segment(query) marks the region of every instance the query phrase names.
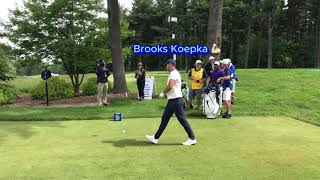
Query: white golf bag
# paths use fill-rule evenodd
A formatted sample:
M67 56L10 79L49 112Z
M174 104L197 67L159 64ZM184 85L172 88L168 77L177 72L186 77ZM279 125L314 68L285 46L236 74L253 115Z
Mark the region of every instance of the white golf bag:
M202 106L203 106L203 112L206 116L209 119L213 119L217 118L220 114L221 113L222 101L222 88L220 85L212 86L209 85L208 87L204 88L205 96L204 94Z
M182 81L181 89L184 101L184 108L187 108L188 107L189 95L189 91L188 84L189 83L185 82Z

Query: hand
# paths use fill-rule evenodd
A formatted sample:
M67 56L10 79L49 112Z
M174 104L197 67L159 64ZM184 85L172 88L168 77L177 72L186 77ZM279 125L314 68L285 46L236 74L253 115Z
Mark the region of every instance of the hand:
M166 96L165 95L162 91L159 96L162 97Z

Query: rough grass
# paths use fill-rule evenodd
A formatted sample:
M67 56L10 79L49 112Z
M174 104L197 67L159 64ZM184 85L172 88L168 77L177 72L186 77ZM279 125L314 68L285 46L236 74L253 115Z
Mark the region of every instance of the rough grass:
M320 107L320 84L320 71L304 69L287 69L259 70L255 69L249 70L243 70L239 69L238 73L240 81L237 84L236 105L232 107L234 116L287 116L317 125L320 125L320 115L319 111ZM104 108L70 108L66 109L52 108L48 109L44 108L35 109L31 108L5 109L0 109L0 120L53 120L100 119L111 118L114 112L122 112L124 116L128 118L149 117L160 117L165 103L165 99L156 99L151 101L139 102L135 100L123 100L113 101L111 106ZM156 81L157 93L161 92L165 85L167 78L167 72L148 72L147 76L155 76ZM18 84L17 89L21 89L31 87L32 83L36 82L35 77L19 77L23 83L17 83L18 79L13 83ZM134 76L132 73L128 73L127 76L128 87L131 92L137 92ZM187 112L189 117L203 117L200 112L192 111ZM186 80L187 74L182 72L182 77ZM95 74L89 74L85 78L93 77Z

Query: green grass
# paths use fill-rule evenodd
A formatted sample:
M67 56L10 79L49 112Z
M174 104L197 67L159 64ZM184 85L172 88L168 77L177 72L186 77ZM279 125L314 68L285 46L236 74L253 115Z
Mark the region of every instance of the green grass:
M255 69L249 70L245 70L239 69L238 74L240 80L237 84L237 103L233 108L233 112L234 116L287 116L317 125L320 125L320 102L319 98L320 94L320 73L316 71L307 69L287 69L259 70ZM53 120L100 119L111 118L114 112L122 112L124 116L128 118L151 117L160 117L166 102L162 99L156 99L151 101L139 102L135 100L121 100L113 101L111 106L106 108L68 108L68 110L56 108L28 108L6 109L0 109L0 120ZM156 77L156 85L158 94L164 88L167 80L168 72L148 72L147 75ZM31 87L32 83L36 82L35 77L20 77L22 82L27 82L18 84L16 89L21 89ZM131 92L137 92L134 76L132 73L128 73L127 76L128 87ZM201 113L194 111L187 112L189 117L200 117ZM182 77L186 80L187 74L182 72ZM88 78L94 76L94 74L90 74L85 77ZM17 84L18 79L13 83Z
M199 143L195 146L185 147L180 145L186 138L186 134L175 118L171 120L158 145L151 145L143 138L146 133L152 134L156 131L166 102L165 98L140 102L135 99L119 100L113 100L109 107L63 108L17 108L13 109L5 108L0 109L0 179L201 179L253 179L286 179L290 180L301 179L320 179L320 128L320 100L320 72L313 70L300 69L294 70L279 69L273 70L237 70L240 80L237 85L237 95L236 105L232 107L234 117L230 120L206 120L199 111L187 111L187 116L195 132ZM41 81L39 77L19 77L13 82L20 93L26 92L36 84ZM164 72L150 72L146 75L155 76L158 93L164 88L168 74ZM127 73L128 88L132 92L136 92L135 80L132 73ZM114 112L122 112L124 122L115 122L111 121ZM90 73L86 78L96 76ZM184 80L188 74L182 73Z
M191 147L185 147L180 145L186 138L186 134L175 118L171 120L168 127L161 138L158 145L151 145L144 140L144 133L154 133L159 123L159 118L152 118L126 119L122 122L113 122L108 120L78 121L11 122L0 121L0 179L197 179L201 180L208 179L271 179L297 180L299 179L320 179L320 131L319 127L284 117L236 117L231 120L222 120L208 121L201 119L192 119L190 122L195 132L199 143Z
M15 89L16 89L18 94L30 93L31 89L34 87L39 83L43 82L43 81L40 76L20 76L16 77L12 82L11 80L11 85L14 85ZM157 91L161 91L166 81L168 76L168 72L149 72L148 71L147 76L155 76L157 79L157 83L160 83L160 86L157 86ZM132 92L137 92L136 81L134 77L134 73L126 73L126 79L129 91ZM89 78L93 77L97 77L96 76L95 74L85 74L83 82L86 82ZM61 75L60 77L64 79L71 84L71 81L68 75ZM109 81L113 82L114 80L112 74L109 78ZM183 74L184 75L184 79L186 79L187 75Z

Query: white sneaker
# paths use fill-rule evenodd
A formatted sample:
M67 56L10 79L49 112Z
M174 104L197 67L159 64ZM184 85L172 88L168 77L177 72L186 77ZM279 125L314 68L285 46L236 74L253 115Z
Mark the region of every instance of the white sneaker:
M197 143L196 139L193 140L189 138L189 139L182 143L184 145L190 146L191 145L195 145Z
M155 139L154 136L146 135L145 136L146 138L154 144L157 144L158 143L158 139Z

